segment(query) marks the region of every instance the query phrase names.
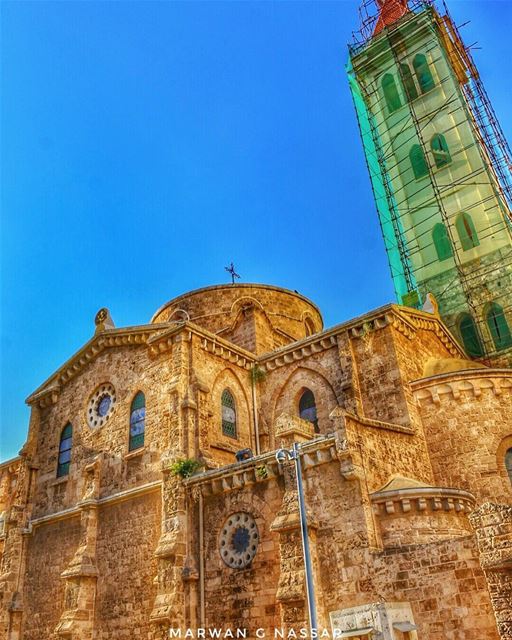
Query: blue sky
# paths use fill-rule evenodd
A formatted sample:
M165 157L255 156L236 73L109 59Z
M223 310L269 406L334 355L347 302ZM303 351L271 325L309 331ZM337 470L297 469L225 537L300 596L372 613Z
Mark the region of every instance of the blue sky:
M26 436L29 412L23 400L94 333L93 317L100 307L108 306L117 326L144 324L163 302L190 289L229 281L223 267L233 260L243 281L271 283L297 290L321 306L327 327L393 300L393 292L345 74L346 45L358 23L358 1L337 2L28 2L2 2L1 223L1 460L16 455ZM512 139L508 70L512 1L452 1L449 8L458 24L472 20L462 31L467 44L479 41L476 60L508 138Z

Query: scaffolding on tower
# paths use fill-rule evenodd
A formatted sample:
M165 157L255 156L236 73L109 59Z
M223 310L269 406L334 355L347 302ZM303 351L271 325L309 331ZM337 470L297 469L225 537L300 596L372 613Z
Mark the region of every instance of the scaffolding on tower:
M447 185L437 178L435 167L430 166L432 194L430 206L432 219L439 214L448 232L452 246L457 280L470 311L477 318L476 308L481 302L482 285L460 255L445 203L446 195L454 187L467 185L469 179L477 183L480 175L490 184L493 192L489 197L496 200L510 232L512 225L512 154L495 114L469 50L465 45L445 5L441 14L431 0L365 0L360 7L360 29L353 34L353 42L349 47L348 75L380 223L397 298L404 305L420 307L427 292L419 284L414 264L431 239L427 231L417 232L417 226L425 228L428 220L422 219L420 224L411 222L415 213L408 200L407 191L410 185L396 180L399 171L393 141L383 139L377 121L383 121L384 104L376 83L362 82L355 69L357 60L371 47L376 52L389 51L394 61L394 67L405 91L407 80L404 76L402 27L416 15L423 12L435 37L431 42L440 43L450 78L439 78L439 84L452 82L454 73L457 87L454 95L447 95L442 109L455 121L454 113L463 105L466 119L472 124L477 150L483 160L481 169ZM409 143L418 141L426 159L428 146L423 131L436 114L420 118L407 98L408 109L403 110L403 131L412 131ZM483 266L479 273L492 279L501 278L502 257ZM489 342L489 334L477 326L482 345ZM495 230L491 224L486 232L492 237ZM441 305L445 291L436 294ZM472 207L486 206L485 198ZM468 152L469 146L457 150L460 154ZM492 345L486 344L486 353L492 352ZM448 281L446 295L454 285ZM415 55L408 46L408 56Z

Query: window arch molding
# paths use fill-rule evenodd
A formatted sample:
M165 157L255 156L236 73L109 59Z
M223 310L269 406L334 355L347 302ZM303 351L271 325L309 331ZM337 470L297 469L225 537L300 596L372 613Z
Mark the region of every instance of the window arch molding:
M134 395L130 406L129 443L129 452L144 447L145 438L146 416L146 400L144 392L140 390Z
M254 418L252 410L252 397L250 384L245 376L241 379L238 371L234 370L229 367L225 367L216 376L211 388L211 408L214 418L215 431L224 442L234 442L233 438L223 433L222 424L222 412L223 407L222 402L222 396L225 390L230 392L234 400L236 417L236 438L242 446L247 447L255 446L254 439Z
M487 304L484 310L484 317L489 331L495 347L498 351L512 346L512 336L509 324L502 306L495 302Z
M69 471L71 459L73 432L72 424L68 422L61 431L59 439L58 459L57 470L57 478L69 475Z
M269 401L270 417L273 425L282 414L299 417L299 402L301 394L306 387L314 393L316 403L319 428L321 433L326 432L333 426L330 417L331 412L341 403L341 398L336 393L329 379L328 372L319 364L312 362L308 362L297 366L289 374L280 386L276 387ZM273 441L270 446L274 446Z
M484 351L483 348L475 321L472 315L468 312L464 312L459 315L457 319L456 324L460 336L465 350L468 355L475 357L480 357L484 355Z

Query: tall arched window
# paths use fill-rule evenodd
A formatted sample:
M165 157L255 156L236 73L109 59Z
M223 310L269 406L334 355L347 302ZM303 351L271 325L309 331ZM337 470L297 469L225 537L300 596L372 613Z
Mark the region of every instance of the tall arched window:
M505 458L505 467L509 477L509 479L512 485L512 448L510 448L506 451Z
M395 81L393 74L385 74L382 79L381 83L383 91L386 104L390 113L395 111L401 107L401 101Z
M305 331L306 337L313 335L315 332L315 328L313 320L311 318L307 317L305 320Z
M145 424L145 414L146 410L145 405L145 397L143 393L139 391L135 396L131 404L130 415L130 427L129 450L131 451L144 446Z
M445 166L451 162L451 157L447 143L445 137L441 134L435 134L431 139L430 143L434 158L435 163L437 168Z
M412 73L408 64L402 63L400 66L402 84L404 92L410 102L418 97L418 92L414 80Z
M510 329L502 307L496 303L493 303L489 305L486 315L486 319L495 347L499 350L512 346L512 338Z
M470 215L466 213L461 213L457 218L456 223L456 227L463 251L465 251L476 247L480 244L476 230L472 219Z
M57 477L62 477L69 474L69 470L71 458L72 440L73 429L71 424L69 422L64 428L61 433L59 445L58 463L57 470Z
M473 317L468 313L464 313L459 316L457 323L464 347L468 355L479 357L484 355L483 349Z
M437 223L433 228L432 235L434 244L439 261L443 261L453 256L453 250L446 226L441 223Z
M409 154L409 157L414 174L415 178L418 179L423 177L427 175L429 171L428 165L423 151L419 144L416 144L411 147Z
M426 58L425 54L417 54L413 60L413 65L421 93L426 93L436 86Z
M221 398L222 422L222 434L233 438L237 438L236 410L234 398L231 392L227 389L223 391Z
M299 415L301 419L311 422L314 426L315 433L319 433L316 403L313 392L309 389L305 389L302 394L299 401Z

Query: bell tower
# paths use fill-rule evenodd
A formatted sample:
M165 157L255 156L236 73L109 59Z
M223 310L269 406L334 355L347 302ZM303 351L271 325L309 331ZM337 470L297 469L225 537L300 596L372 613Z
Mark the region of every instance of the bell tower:
M512 366L512 197L511 154L470 53L449 14L437 10L433 3L415 0L366 0L360 9L361 23L349 50L348 74L377 209L397 298L400 304L421 308L429 292L435 295L443 319L470 356L495 365Z

